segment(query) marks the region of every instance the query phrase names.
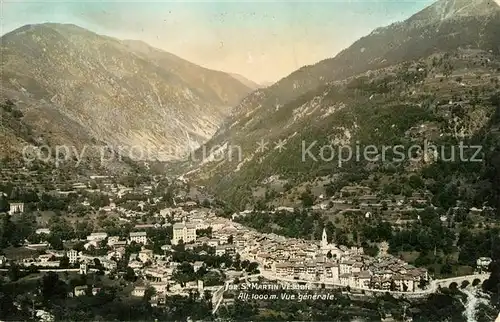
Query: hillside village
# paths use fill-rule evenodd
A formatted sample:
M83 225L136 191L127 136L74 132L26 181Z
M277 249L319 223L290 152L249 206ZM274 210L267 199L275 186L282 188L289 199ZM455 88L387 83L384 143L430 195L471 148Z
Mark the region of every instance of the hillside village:
M0 102L0 320L81 321L136 320L167 321L282 321L309 320L416 321L492 321L500 306L500 46L500 8L498 0L439 0L404 21L378 28L332 57L301 67L265 88L239 76L202 67L139 41L114 39L71 24L28 24L2 36L1 51L6 60ZM366 147L376 147L376 158L366 157ZM228 49L216 34L218 50ZM238 158L233 158L231 147L238 148ZM406 151L400 160L396 146ZM243 292L244 286L254 286L253 291ZM131 157L137 147L142 156ZM294 48L294 68L298 67ZM248 63L255 63L249 52Z
M189 294L190 289L205 295L205 290L214 291L228 279L241 278L248 274L260 273L264 276L280 277L335 285L340 288L410 292L417 292L426 288L432 278L425 268L418 268L388 253L388 244L385 240L376 254L366 255L362 246L350 243L336 245L323 226L320 239L315 240L285 237L272 233L263 233L239 223L246 218L264 213L274 215L286 212L292 214L296 209L282 206L272 210L248 210L225 215L214 205L218 202L202 192L204 187L191 187L180 179L164 186L165 179L157 176L150 182L139 183L134 187L128 187L116 182L115 177L94 175L85 181L71 183L71 189L57 189L50 194L56 198L72 198L67 210L82 207L96 213L92 223L94 229L84 225L85 231L77 231L80 224L78 218L70 225L54 220L43 221L43 215L32 226L33 232L17 245L31 251L27 254L2 255L0 264L6 267L24 267L32 271L51 270L67 270L85 274L95 272L124 278L133 285L128 294L133 297L143 297L146 291L152 289L151 302L163 304L166 296ZM416 194L395 203L390 200L378 201L367 186L344 186L336 197L319 196L316 204L309 205L308 210L326 213L336 206L346 207L343 211L359 211L366 220L382 209L394 211L403 210L422 212L429 203L425 195ZM13 223L40 208L40 204L11 200L8 212ZM478 259L476 271L486 270L491 260L487 258ZM70 296L85 295L86 285L74 287ZM29 172L17 168L16 173L29 177ZM399 227L403 224L397 220L392 223L393 227ZM36 175L34 181L25 188L36 187ZM14 190L20 199L25 199L24 194ZM404 221L407 226L420 218ZM439 218L443 224L448 221L448 217ZM135 200L138 194L146 200ZM11 173L3 169L3 175ZM171 205L165 208L165 200ZM482 212L478 208L470 212ZM4 200L8 194L3 192Z

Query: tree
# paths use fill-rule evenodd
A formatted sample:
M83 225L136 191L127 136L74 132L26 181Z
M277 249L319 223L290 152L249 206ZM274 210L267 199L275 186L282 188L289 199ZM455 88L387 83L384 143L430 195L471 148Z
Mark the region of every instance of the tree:
M67 256L63 256L60 261L59 267L64 269L68 268L70 263L69 262L69 258Z
M15 106L14 102L10 99L6 99L2 105L3 107L6 111L11 112L13 107Z
M72 249L78 251L76 252L80 252L84 250L85 250L84 244L85 246L84 242L80 241L78 242L77 243L73 245Z
M440 274L441 273L443 275L450 275L452 272L452 265L448 262L446 262L441 268Z
M2 279L0 279L0 319L7 320L8 320L8 317L12 314L16 314L18 310L14 304L14 300L11 295L6 289L2 287Z
M12 263L9 268L8 270L8 274L10 281L14 282L18 280L19 279L21 275L19 267L14 263Z
M311 207L314 203L314 199L310 191L306 191L303 193L302 194L300 199L302 200L303 207L307 208Z
M196 277L193 266L189 263L187 262L183 262L183 263L177 266L172 276L172 278L178 282L182 285L184 285L188 282L194 280Z
M424 289L428 286L426 285L429 285L429 281L428 280L421 277L419 281L419 288Z
M57 298L61 299L67 297L68 290L67 289L67 284L60 280L58 274L54 272L49 272L43 276L42 280L40 283L40 291L44 301L49 301L52 299Z
M204 199L201 205L202 205L202 207L206 208L210 208L211 206L211 204L209 200L208 199Z
M47 239L47 241L51 246L53 248L57 250L61 250L64 248L63 243L60 237L51 233Z
M20 110L14 109L11 114L14 118L22 118L24 115Z
M224 276L220 273L216 271L213 271L209 272L203 277L204 285L207 286L221 285L224 284Z
M134 282L136 280L136 276L134 270L132 268L128 267L127 266L126 271L124 277L125 280L129 282Z
M247 272L253 274L257 274L258 272L258 263L256 262L251 262L246 269Z
M424 182L421 177L416 175L411 175L409 179L409 185L410 185L412 189L419 189L425 186Z
M149 286L148 286L145 291L143 298L144 301L149 302L154 295L156 294L156 290L153 287Z
M15 223L11 220L11 216L7 214L2 214L4 215L0 215L0 248L4 248L10 245L15 246L20 245L23 241L24 237L17 233L17 227Z
M201 237L205 236L211 238L212 238L212 227L209 227L205 229L198 229L196 232L197 236Z
M82 239L87 238L85 237L89 235L92 233L93 229L94 228L92 223L88 221L84 221L80 222L77 222L75 228L75 233L77 238Z
M450 62L446 61L444 64L443 69L443 73L447 79L453 72L454 68L452 64Z
M10 206L6 198L2 196L0 198L0 213L4 212L8 212L10 210Z
M208 273L208 271L205 265L202 265L196 272L197 278L202 278L204 275Z
M490 101L492 105L492 106L496 107L500 107L500 92L497 92L490 97ZM498 83L498 79L496 79L495 82Z

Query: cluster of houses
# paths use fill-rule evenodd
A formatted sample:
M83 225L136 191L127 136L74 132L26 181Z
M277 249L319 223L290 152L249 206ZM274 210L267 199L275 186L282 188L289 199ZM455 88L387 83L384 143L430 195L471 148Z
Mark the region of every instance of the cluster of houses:
M187 211L179 207L163 209L157 216L169 216L174 219L172 240L170 244L161 246L163 251L168 251L182 240L187 249L193 249L197 246L207 245L214 248L216 255L240 256L242 260L256 261L263 276L271 275L275 278L328 283L352 288L398 290L411 292L418 290L421 280L428 281L429 277L425 269L416 268L390 255L372 257L365 255L362 248L356 247L337 246L328 242L328 237L325 230L321 241L311 241L284 237L273 234L263 234L229 219L218 217L210 210L196 209ZM99 249L105 242L108 250L106 255L94 256L71 250L64 252L51 252L34 259L25 259L24 264L28 266L33 264L43 267L59 267L61 258L67 255L71 264L80 263L81 272L87 271L87 267L94 266L96 257L105 271L109 272L116 269L118 260L125 256L125 248L128 243L134 242L141 245L147 245L149 241L146 231L131 232L127 240L121 240L116 236L109 236L103 232L96 232L88 235L84 246L87 250L91 247ZM129 255L128 266L133 269L136 275L143 277L144 285L138 285L139 290L143 287L151 286L155 288L158 294L184 291L184 287L172 282L172 276L178 264L162 254L154 254L152 250L143 247L140 251ZM211 236L197 236L197 231L211 227ZM196 271L204 264L201 262L192 264ZM198 284L192 283L187 287L198 288Z
M85 252L72 249L65 251L48 250L45 254L38 255L38 257L25 258L22 262L23 265L28 266L34 265L39 267L48 268L52 267L56 268L61 266L61 261L63 257L67 257L70 265L80 263L80 268L84 273L89 265L95 265L95 260L98 259L103 268L108 272L117 268L117 263L125 254L125 247L132 242L144 245L148 244L147 234L144 230L140 232L131 232L127 240L122 240L117 236L109 236L104 232L100 232L92 233L87 236L84 247L87 251L92 248L99 249L105 246L109 249L106 255L100 256L90 255L86 255ZM50 229L43 228L36 231L39 234L50 234ZM144 249L146 253L151 251ZM41 244L38 246L43 246L46 244ZM38 245L30 245L35 247Z
M319 245L307 248L297 247L297 243L291 243L285 246L273 246L275 257L269 253L256 255L257 259L262 261L265 267L269 267L274 276L291 279L329 283L335 285L354 288L377 289L413 292L417 290L421 281L428 281L429 277L426 269L416 268L392 256L387 255L372 257L363 254L363 249L355 247L349 248L342 246L338 247L327 242L327 233L323 230L323 237Z
M19 214L24 212L24 203L20 202L13 202L11 203L10 204L10 209L8 213L11 215Z
M389 221L394 228L399 228L407 226L420 220L420 213L424 212L428 207L437 208L431 204L432 195L429 191L419 192L413 192L408 196L397 196L393 198L383 197L376 193L369 187L361 185L348 185L343 187L330 198L321 193L315 192L315 202L311 209L320 213L329 214L358 214L368 219L372 217L376 213L383 213L385 219ZM458 206L449 209L447 214L441 216L440 219L443 225L452 226L458 213L464 213L473 218L488 218L494 214L495 209L489 206L466 208ZM284 211L291 212L295 211L293 207L281 206L267 212L274 213ZM246 210L241 212L233 214L233 219L245 216L255 211L250 210Z
M214 248L216 255L238 256L243 260L258 262L261 275L285 280L312 281L359 289L375 289L414 292L419 290L422 281L429 281L430 277L425 269L416 268L395 257L383 253L376 257L367 256L360 247L349 247L328 243L328 236L324 230L321 242L282 237L275 234L264 234L228 219L216 216L212 211L198 206L197 202L186 200L172 207L163 209L154 214L155 219L163 220L166 224L142 225L149 227L165 226L172 225L173 234L170 244L160 246L166 252L172 250L172 246L182 242L186 249L194 249L198 246L207 245ZM159 296L172 293L179 294L194 289L198 290L203 289L203 283L195 281L182 285L174 282L172 277L178 264L164 254L156 254L151 250L144 247L150 242L146 231L130 232L126 241L116 236L109 236L103 232L96 232L87 236L84 247L87 251L81 252L72 249L68 251L50 251L35 258L24 259L23 263L27 266L33 265L46 268L59 267L62 257L68 257L70 264L79 265L82 273L87 272L89 266L94 267L97 259L107 274L117 268L117 263L126 253L125 248L131 241L144 246L140 251L128 255L128 265L140 279L132 292L132 296L142 296L147 287L153 287ZM348 210L353 207L369 216L374 209L387 207L392 209L407 210L408 202L421 205L429 204L429 194L414 194L403 201L381 200L371 192L370 188L361 186L346 186L333 198L326 200L323 195L319 196L320 203L313 207L318 210L327 210L333 205ZM145 185L132 189L111 182L111 178L103 176L90 179L101 181L100 188L92 188L87 184L74 182L70 192L82 190L104 192L114 198L120 198L129 193L152 195L153 186ZM100 210L117 212L121 220L127 221L129 217L144 216L144 212L125 209L112 203ZM88 250L101 248L105 245L108 250L106 254L101 256L88 255ZM24 211L24 205L20 203L11 203L11 210L13 214ZM480 258L478 262L478 269L485 269L488 264L488 258ZM232 272L225 270L224 274L228 277L241 275L241 272ZM191 263L196 271L204 266L203 262ZM50 230L43 228L37 230L38 234L50 234ZM211 233L199 235L198 231L211 228ZM293 211L293 208L281 207L274 211ZM233 215L233 219L251 212L246 211ZM155 204L159 199L151 195L151 199Z
M429 275L425 269L416 268L399 259L389 255L371 257L363 254L363 249L359 247L336 246L327 242L328 237L324 230L322 240L318 242L308 241L300 239L287 238L273 234L264 234L228 219L217 217L212 214L198 211L193 211L187 215L194 222L203 222L203 226L197 227L212 227L212 238L200 237L186 247L205 244L215 247L217 255L226 254L230 255L239 254L241 258L259 263L263 276L270 275L277 277L306 281L317 281L355 288L363 288L397 290L412 292L418 290L421 281L429 281ZM182 216L187 214L179 210L169 209L166 213ZM185 231L186 223L178 225L180 233Z
M180 223L175 223L173 226L173 237L171 241L172 245L176 245L181 241L185 243L189 243L195 241L196 239L196 233L197 225L194 223L188 223L184 220Z
M429 281L429 275L425 269L416 268L390 255L371 257L363 254L363 248L353 247L338 246L327 243L326 232L323 232L322 242L317 243L284 238L270 234L264 238L258 238L256 242L262 245L242 254L247 258L257 261L263 268L262 272L264 276L268 275L279 279L328 283L334 285L354 288L396 290L412 292L417 291L421 281Z

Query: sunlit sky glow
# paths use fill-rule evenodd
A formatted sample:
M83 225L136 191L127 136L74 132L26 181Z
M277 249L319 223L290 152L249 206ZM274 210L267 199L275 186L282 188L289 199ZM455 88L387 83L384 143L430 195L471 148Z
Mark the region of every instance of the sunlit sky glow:
M374 29L406 18L430 4L434 0L398 1L394 0L301 2L291 1L216 2L158 1L154 2L108 1L81 1L6 1L2 3L2 34L26 24L48 22L73 23L98 33L125 39L136 39L141 40L205 67L240 74L259 83L278 80L304 65L308 65L333 56L359 38L369 33Z

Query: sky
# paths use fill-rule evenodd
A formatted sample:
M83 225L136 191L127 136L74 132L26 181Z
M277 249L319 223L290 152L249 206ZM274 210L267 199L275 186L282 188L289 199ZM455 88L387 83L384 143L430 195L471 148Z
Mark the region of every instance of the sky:
M72 23L98 33L124 39L142 40L153 46L167 51L204 67L239 74L258 83L274 82L303 66L313 64L323 59L330 58L359 38L370 33L375 28L405 19L434 2L434 0L366 0L295 1L291 0L255 1L119 1L80 0L72 1L51 1L1 0L1 35L24 25L47 22Z

